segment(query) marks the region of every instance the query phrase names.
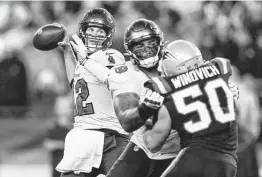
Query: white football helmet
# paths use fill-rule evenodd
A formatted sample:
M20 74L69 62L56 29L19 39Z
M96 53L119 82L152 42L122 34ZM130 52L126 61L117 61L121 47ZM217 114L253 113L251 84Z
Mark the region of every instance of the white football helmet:
M161 74L165 76L172 76L180 74L196 68L202 66L204 63L201 52L200 51L193 43L183 40L177 40L168 44L165 49L163 59L159 65L158 69Z

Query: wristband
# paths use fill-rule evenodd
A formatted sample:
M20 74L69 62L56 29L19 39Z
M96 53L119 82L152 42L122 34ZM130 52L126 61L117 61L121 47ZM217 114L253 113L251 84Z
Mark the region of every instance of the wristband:
M146 106L144 103L141 103L138 107L138 112L141 118L144 118L142 119L146 120L155 113L157 112L157 110Z

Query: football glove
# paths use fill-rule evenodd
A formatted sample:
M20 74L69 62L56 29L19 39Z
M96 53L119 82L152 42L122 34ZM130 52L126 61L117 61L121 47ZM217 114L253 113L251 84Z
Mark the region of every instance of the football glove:
M138 111L140 116L141 117L146 120L148 118L157 112L158 109L162 106L164 99L164 97L160 95L160 94L151 90L147 88L145 88L143 92L141 97L140 98L140 103L138 107Z
M78 36L79 35L74 34L73 36L72 34L73 41L70 41L71 46L74 51L76 54L76 56L80 65L84 65L86 61L88 52L86 47L83 42Z
M146 90L145 88L142 95L144 95L142 99L142 104L144 104L148 107L154 109L159 109L163 103L164 99L164 97L160 95L160 94L156 92L151 90L151 89L146 88Z

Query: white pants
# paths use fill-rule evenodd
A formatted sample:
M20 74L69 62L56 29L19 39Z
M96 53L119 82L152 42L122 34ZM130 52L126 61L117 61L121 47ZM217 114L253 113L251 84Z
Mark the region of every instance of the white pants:
M56 170L60 172L69 172L74 171L75 173L79 173L81 172L86 173L90 173L91 172L93 167L98 168L99 168L100 165L102 160L104 141L104 133L99 131L91 130L86 130L79 128L75 127L69 132L68 133L65 139L65 143L64 154L63 158L58 165L57 164Z

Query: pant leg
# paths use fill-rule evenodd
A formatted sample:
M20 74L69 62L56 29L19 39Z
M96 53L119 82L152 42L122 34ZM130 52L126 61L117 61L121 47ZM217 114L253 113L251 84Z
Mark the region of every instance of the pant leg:
M65 152L61 149L62 150L56 150L52 152L51 153L51 159L52 173L52 177L58 177L62 174L55 169L55 168L59 162L60 162L63 157L63 152Z
M218 160L211 156L210 157L206 156L205 155L205 150L207 149L203 149L203 152L198 151L194 151L194 149L183 149L178 155L176 159L173 160L167 169L162 177L216 177L234 177L236 173L236 167L231 164L224 161L222 161ZM215 155L218 152L214 152Z
M162 174L170 164L174 158L170 159L160 160L154 160L153 163L152 167L150 171L150 175L147 177L160 177Z
M118 135L107 133L105 133L102 161L100 166L98 169L93 167L91 173L86 173L74 174L73 172L67 173L62 173L64 174L60 177L97 177L97 175L102 174L106 174L114 163L116 161L123 151L128 143L129 140L128 137Z
M151 161L142 149L138 148L133 142L129 142L125 149L121 155L117 160L109 171L107 175L107 177L146 177L149 171Z
M203 170L204 167L203 167L201 162L199 158L198 157L191 154L188 149L182 149L179 153L175 159L173 159L169 166L167 168L161 176L162 177L204 177Z
M119 135L105 134L105 142L102 161L100 168L101 170L101 174L107 174L107 173L114 163L120 156L129 142L129 138L124 136Z
M237 177L247 177L251 176L253 177L257 177L259 176L258 172L259 170L257 162L257 156L255 150L255 144L251 144L251 145L244 150L245 151L238 152L238 164Z

